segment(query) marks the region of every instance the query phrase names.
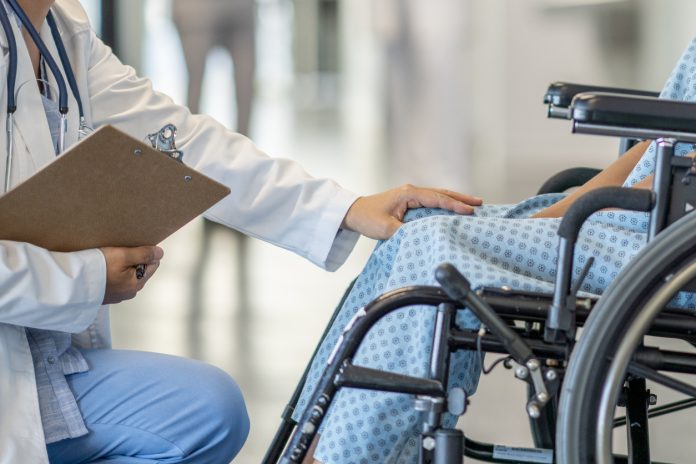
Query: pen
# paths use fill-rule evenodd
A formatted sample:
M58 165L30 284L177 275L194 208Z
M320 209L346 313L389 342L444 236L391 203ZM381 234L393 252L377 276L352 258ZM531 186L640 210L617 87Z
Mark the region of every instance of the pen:
M136 276L136 278L139 280L143 278L144 278L145 273L146 269L146 265L144 264L138 264L136 267L136 272L135 270Z

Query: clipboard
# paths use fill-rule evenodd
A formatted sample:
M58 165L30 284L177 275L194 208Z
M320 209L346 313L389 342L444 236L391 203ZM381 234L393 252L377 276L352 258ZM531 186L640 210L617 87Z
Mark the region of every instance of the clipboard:
M150 146L127 135L112 126L104 126L0 198L0 240L27 242L54 251L66 252L106 246L132 247L157 244L230 193L230 189Z

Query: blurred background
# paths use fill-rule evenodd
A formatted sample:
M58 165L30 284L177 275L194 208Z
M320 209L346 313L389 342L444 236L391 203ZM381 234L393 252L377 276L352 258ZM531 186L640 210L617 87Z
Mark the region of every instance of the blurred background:
M541 98L549 82L556 80L659 90L692 34L696 2L686 0L326 0L82 0L97 31L125 62L153 80L155 88L247 135L272 156L296 159L313 175L330 177L357 193L372 193L405 182L456 189L482 196L487 202L515 202L534 193L545 179L562 168L579 165L603 167L617 155L615 140L570 134L569 123L547 120ZM366 261L374 243L362 238L346 265L336 273L327 273L289 253L197 219L163 243L166 255L157 277L134 300L112 308L115 347L155 351L202 359L231 373L245 393L252 422L251 435L237 462L259 462L275 431L281 414L341 294ZM524 386L500 369L484 379L463 424L471 438L518 446L531 446L523 409ZM677 459L669 444L678 436L654 430L656 457ZM492 408L510 419L490 421Z

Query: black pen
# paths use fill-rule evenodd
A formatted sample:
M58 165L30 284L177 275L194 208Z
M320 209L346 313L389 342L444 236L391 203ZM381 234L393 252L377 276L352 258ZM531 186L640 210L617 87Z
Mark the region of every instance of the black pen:
M146 264L138 264L136 267L136 271L135 271L137 280L140 280L144 277L146 269Z

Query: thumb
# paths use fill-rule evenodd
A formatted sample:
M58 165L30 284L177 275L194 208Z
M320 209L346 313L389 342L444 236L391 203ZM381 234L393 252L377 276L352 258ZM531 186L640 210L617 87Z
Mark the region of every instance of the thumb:
M377 237L380 239L387 239L391 237L403 224L403 222L397 218L393 216L389 215L386 221L385 227L386 229L383 236Z
M147 264L153 262L162 258L163 252L161 248L154 246L144 246L140 247L128 248L125 254L125 265L132 266L139 264Z

